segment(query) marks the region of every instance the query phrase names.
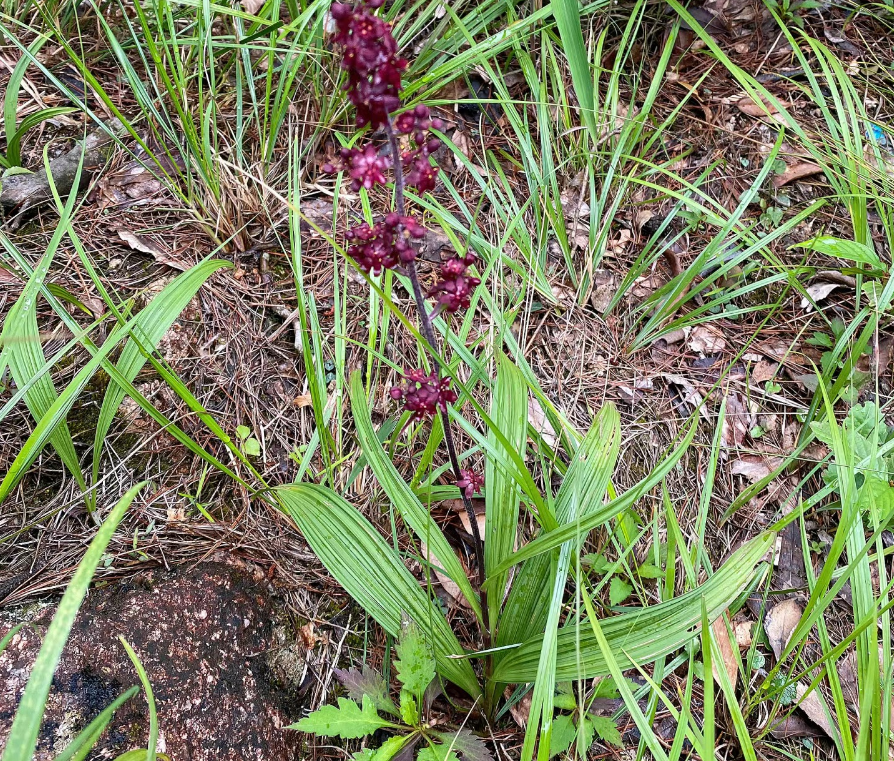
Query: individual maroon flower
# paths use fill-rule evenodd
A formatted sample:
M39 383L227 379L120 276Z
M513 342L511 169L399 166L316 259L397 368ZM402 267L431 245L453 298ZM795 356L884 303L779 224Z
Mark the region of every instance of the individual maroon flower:
M418 144L415 149L403 152L402 157L402 162L405 173L405 183L409 186L414 187L421 193L433 190L439 170L437 166L431 164L428 158L440 148L441 142L437 138L425 139L424 134L415 136L414 141Z
M484 477L481 475L469 469L462 469L460 472L461 478L456 482L456 486L463 492L466 498L471 499L475 493L479 493L484 485Z
M442 264L440 278L428 293L428 297L435 297L440 308L444 311L452 313L469 307L472 291L481 283L479 279L466 274L467 268L477 260L474 253L470 252L463 257L455 257Z
M457 400L457 394L450 387L450 378L439 379L436 373L427 374L421 369L407 371L403 381L400 385L392 387L390 394L394 400L403 399L405 410L412 413L411 419L417 421L432 416L439 410L446 412L447 405Z
M367 191L375 185L384 185L386 181L385 172L391 165L391 156L380 156L373 146L369 145L362 150L355 148L342 150L342 157L347 150L348 156L346 157L348 173L351 178L351 189L356 191L366 187Z
M363 149L356 148L352 149L345 148L340 151L342 163L339 167L329 163L325 164L321 167L324 172L347 171L352 180L351 189L355 192L362 188L370 189L377 184L384 184L387 180L385 172L391 165L391 158L387 155L380 155L374 147L370 145Z
M409 186L414 187L420 193L432 191L436 186L436 178L439 171L438 167L431 164L426 155L420 155L406 168L405 183Z
M347 254L356 261L361 270L377 276L384 269L392 269L401 264L406 264L415 259L417 252L410 241L424 237L426 231L414 218L391 212L382 220L374 225L363 224L348 231L346 235L348 241Z
M349 98L355 107L357 124L362 127L368 124L375 129L383 126L387 123L389 115L400 107L401 75L408 62L397 55L397 46L388 23L377 17L372 11L383 4L377 0L356 6L334 2L330 11L336 27L334 41L344 47L342 66L348 73L346 88Z
M425 134L430 128L441 129L443 125L440 119L431 117L429 108L423 104L419 104L414 108L399 115L394 122L395 129L402 134L414 134L415 142L420 145L424 143L426 138Z

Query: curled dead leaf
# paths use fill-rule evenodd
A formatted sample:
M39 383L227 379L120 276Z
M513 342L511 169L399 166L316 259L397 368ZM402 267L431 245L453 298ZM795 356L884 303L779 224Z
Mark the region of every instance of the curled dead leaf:
M730 464L730 471L732 475L740 475L745 477L750 483L754 483L770 475L779 463L778 458L766 458L755 455L745 455L734 460Z
M797 162L799 163L787 166L786 170L781 174L775 176L773 180L773 184L776 188L780 188L790 183L821 172L822 168L818 165L811 162Z
M737 448L742 445L755 423L754 416L748 406L748 402L740 392L731 392L727 394L726 413L723 422L721 436L721 444L728 449Z
M818 304L830 295L834 291L838 288L842 287L840 283L833 283L824 282L813 284L806 289L807 296L802 297L801 304L801 308L811 312L813 306L813 302Z
M720 329L711 325L699 325L691 331L687 345L691 350L703 355L713 355L722 352L726 346L726 341Z
M728 628L722 616L714 621L711 627L718 646L723 663L723 665L733 689L736 687L738 675L738 664L735 652L729 636ZM720 683L717 660L713 658L712 663L712 672L716 682Z
M769 610L765 618L764 626L768 641L777 659L779 658L801 618L802 610L799 604L794 599L786 599L779 603Z
M304 647L308 650L312 650L319 640L319 639L315 632L315 627L313 622L310 622L299 628L298 633Z
M778 113L778 109L768 101L763 101L759 103L754 101L751 97L746 96L737 101L737 106L740 111L748 116L759 117Z
M160 263L181 271L185 271L189 269L191 265L167 251L154 241L146 236L139 235L123 229L118 229L117 233L120 239L127 243L130 248L140 252L152 255L155 260Z

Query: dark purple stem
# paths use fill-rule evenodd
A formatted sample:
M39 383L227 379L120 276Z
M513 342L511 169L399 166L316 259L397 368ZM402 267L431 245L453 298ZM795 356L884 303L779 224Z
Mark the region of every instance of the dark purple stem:
M459 490L471 528L478 571L478 583L485 648L490 648L490 633L487 594L484 588L485 573L484 550L473 505L463 490ZM410 280L423 334L433 353L434 373L440 378L441 364L438 345L419 280L415 261L411 261L407 266L408 275ZM390 145L394 175L395 203L399 215L405 216L404 180L401 157L397 135L389 116L386 129ZM448 413L442 409L440 413L445 443L456 482L462 479L461 470L456 448L452 435Z

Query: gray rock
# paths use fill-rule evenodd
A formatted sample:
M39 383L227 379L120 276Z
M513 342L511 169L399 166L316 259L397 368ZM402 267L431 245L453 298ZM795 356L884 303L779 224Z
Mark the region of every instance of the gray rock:
M158 750L179 761L279 761L297 757L301 737L283 727L298 717L288 689L281 688L268 670L266 652L271 649L276 610L264 584L241 569L210 562L191 569L149 571L121 585L92 590L82 606L54 678L34 761L52 758L109 703L139 680L118 638L124 636L140 657L153 687L158 710L160 733ZM52 605L33 608L27 614L31 625L20 630L0 658L0 748L6 737L46 629L56 609ZM148 735L148 707L142 694L122 706L89 759L113 758L125 750L145 746ZM0 612L0 638L17 622L22 613Z

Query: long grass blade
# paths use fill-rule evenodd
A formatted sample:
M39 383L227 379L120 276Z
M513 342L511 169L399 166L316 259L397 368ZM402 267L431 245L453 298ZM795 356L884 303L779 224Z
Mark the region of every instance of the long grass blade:
M44 639L11 727L2 761L29 761L35 749L39 730L54 672L81 604L88 590L90 582L105 550L124 514L146 483L142 482L129 489L105 519L87 550L65 592Z

